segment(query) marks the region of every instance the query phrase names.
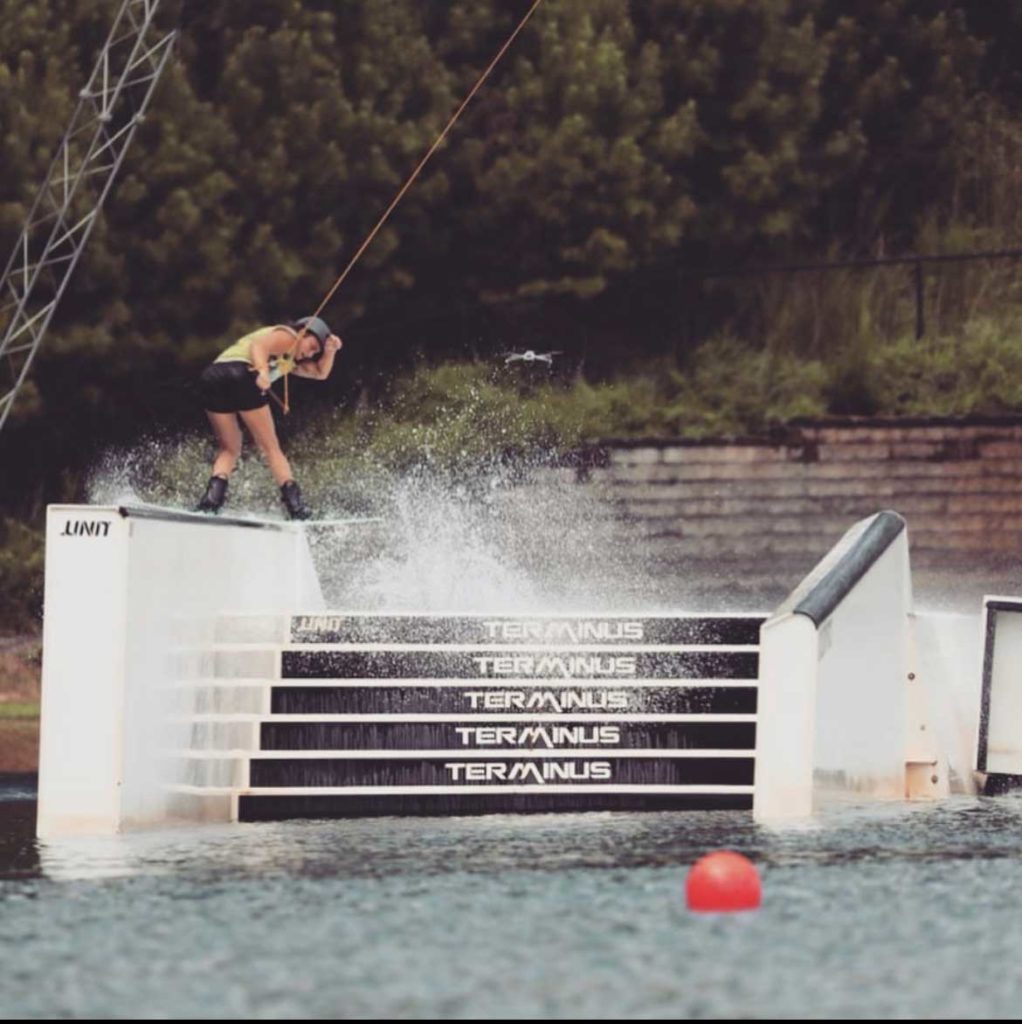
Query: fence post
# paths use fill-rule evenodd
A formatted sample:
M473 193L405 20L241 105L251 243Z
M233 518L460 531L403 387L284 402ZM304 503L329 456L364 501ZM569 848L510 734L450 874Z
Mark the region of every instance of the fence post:
M916 319L915 334L916 340L920 340L924 335L925 331L924 312L923 267L923 261L918 259L914 265L914 276L916 296Z

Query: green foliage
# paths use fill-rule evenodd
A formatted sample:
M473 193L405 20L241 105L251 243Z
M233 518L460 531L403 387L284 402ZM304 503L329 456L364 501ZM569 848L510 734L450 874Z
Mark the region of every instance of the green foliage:
M334 411L307 428L323 441L305 452L302 473L322 493L334 487L337 480L354 477L365 483L374 473L426 471L465 476L496 467L512 468L563 456L580 445L613 437L756 434L794 417L822 413L826 372L820 363L758 353L729 338L718 339L701 348L683 373L665 364L597 386L583 380L530 382L486 364L457 362L417 369L397 379L383 403L371 415Z
M1022 412L1022 349L1018 340L1022 326L1022 314L1011 321L978 320L968 323L961 334L924 339L904 338L892 344L879 347L870 363L871 386L883 413L893 415L914 415L1017 414Z
M756 351L732 337L722 336L710 341L697 351L684 371L672 371L671 378L677 390L666 410L666 419L676 433L686 436L757 435L796 417L819 415L826 411L824 396L828 374L822 363L790 355Z
M821 82L821 124L829 125L832 131L818 155L834 182L818 208L818 224L834 238L849 238L858 250L881 237L898 249L911 247L920 221L931 208L946 201L956 164L969 144L969 100L977 91L984 43L967 32L963 13L952 4L915 0L822 0L817 7L818 37L828 56Z
M549 385L515 387L499 380L499 370L482 363L458 362L419 367L395 379L379 406L370 414L334 412L312 429L325 435L323 457L331 466L356 454L360 465L401 471L422 468L444 472L458 472L488 464L532 457L537 451L556 452L581 436L577 425L566 420L554 398L559 394Z
M37 629L42 612L43 556L43 533L10 518L0 518L0 631L7 634Z
M730 336L720 336L701 346L680 370L666 363L598 386L579 380L526 384L485 364L456 362L420 368L396 380L384 403L371 414L335 411L311 425L311 433L324 437L302 467L320 487L329 489L331 478L423 469L456 475L557 457L580 445L614 437L663 436L760 436L797 418L846 413L888 415L950 415L1022 413L1022 353L1016 340L1022 328L1022 313L1013 324L973 321L961 335L917 342L912 336L885 343L860 344L831 364L793 354L758 351Z
M19 702L5 701L0 704L0 720L9 720L38 719L40 714L40 702Z
M833 243L861 251L880 234L908 239L931 206L943 200L967 151L965 105L976 86L982 48L952 8L909 0L849 4L832 0L647 0L561 0L544 5L373 246L339 298L336 315L347 320L382 315L395 302L429 315L459 305L558 296L587 301L641 273ZM78 348L78 326L95 326L128 350L196 360L230 334L310 305L325 291L513 24L513 12L496 0L353 0L342 5L270 0L259 4L189 5L177 61L162 81L152 114L139 133L56 326ZM0 243L12 240L104 32L105 6L86 0L1 0L0 125L6 142ZM372 348L377 369L405 340L394 334ZM91 365L105 391L102 363Z
M825 256L1013 244L1022 226L1019 77L1011 60L1020 26L1017 12L998 18L962 0L559 0L542 5L326 311L347 341L341 369L323 390L330 405L360 391L378 397L382 381L425 356L430 363L491 355L539 328L579 369L574 384L510 393L477 368L414 374L384 396L385 420L339 418L339 434L385 462L454 464L465 453L555 448L605 433L748 431L827 406L862 412L891 402L872 377L873 352L911 331L915 306L908 270L715 283L688 304L678 296L678 273ZM224 342L257 324L312 311L525 9L502 0L261 0L257 3L186 4L178 57L165 74L33 370L33 381L0 439L5 462L31 483L4 496L24 513L44 496L74 499L97 449L200 421L188 383ZM11 249L117 5L100 0L0 0L0 248ZM926 277L929 329L948 337L976 318L995 319L1022 298L1014 269L1005 264L942 270ZM623 351L649 365L615 377ZM682 337L677 324L691 312L699 324ZM477 424L495 423L483 444Z
M542 380L538 382L486 364L458 362L419 368L397 381L376 416L367 453L370 460L396 468L425 464L446 468L477 465L486 460L508 462L560 456L581 443L611 436L623 436L655 430L662 401L661 389L649 375L620 379L594 386L581 379L565 383Z

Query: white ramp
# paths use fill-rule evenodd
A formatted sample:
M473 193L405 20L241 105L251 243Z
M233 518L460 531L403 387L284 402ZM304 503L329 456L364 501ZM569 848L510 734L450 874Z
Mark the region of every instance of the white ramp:
M262 707L247 715L203 714L198 722L214 733L249 722L258 734L258 748L243 758L229 749L196 756L196 786L234 785L239 820L324 817L643 810L747 809L751 808L759 616L396 614L338 613L293 616L276 624L225 617L220 632L222 677L211 690L229 691L234 670L231 641L246 638L276 644L280 672L266 683Z
M758 615L485 615L325 611L303 524L199 516L142 507L53 506L48 521L38 828L40 836L106 832L172 820L259 820L294 817L648 809L749 809L762 821L807 815L824 788L875 799L932 798L970 790L979 696L969 666L978 618L926 615L913 611L906 525L898 514L885 511L857 524L766 622ZM982 744L989 770L1022 779L1014 725L1021 702L1015 672L1022 633L1007 617L1004 665L988 658L987 706L998 722ZM370 520L352 520L341 544L362 545Z
M759 709L754 814L759 821L808 816L816 800L827 794L870 799L940 798L953 792L973 792L971 745L977 703L968 659L975 644L976 618L916 612L912 605L908 534L903 517L887 510L855 524L764 625L761 636Z

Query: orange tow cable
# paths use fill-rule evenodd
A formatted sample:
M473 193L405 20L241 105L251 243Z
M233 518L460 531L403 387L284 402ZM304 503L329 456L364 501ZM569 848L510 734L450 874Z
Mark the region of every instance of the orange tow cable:
M543 0L534 0L532 5L474 85L396 195L325 296L313 315L318 316L329 302L415 180L481 86L504 55ZM289 413L288 374L284 374L284 398L283 402L273 394L274 399L281 405L285 413ZM303 325L296 338L291 354L296 356L299 343L307 331Z

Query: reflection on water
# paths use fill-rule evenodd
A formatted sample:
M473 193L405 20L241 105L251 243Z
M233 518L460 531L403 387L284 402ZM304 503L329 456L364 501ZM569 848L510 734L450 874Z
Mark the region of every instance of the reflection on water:
M7 788L0 803L0 913L4 969L0 983L0 1015L17 1016L337 1017L880 1016L1014 1016L1022 996L1022 973L1013 968L1022 951L1022 799L838 808L809 823L777 830L757 827L745 813L615 814L313 822L196 827L49 843L33 839L34 803ZM763 910L738 916L691 915L683 905L684 871L704 851L736 847L754 858L764 874Z
M604 869L683 864L699 855L726 830L733 845L759 858L758 834L749 816L718 812L678 816L654 814L501 815L459 818L404 818L186 826L105 836L72 837L44 841L34 839L34 802L0 802L5 845L0 863L0 878L35 877L64 881L137 875L156 876L186 872L190 880L254 879L284 875L311 878L386 878L402 875L428 876L451 873L487 873L520 870Z

